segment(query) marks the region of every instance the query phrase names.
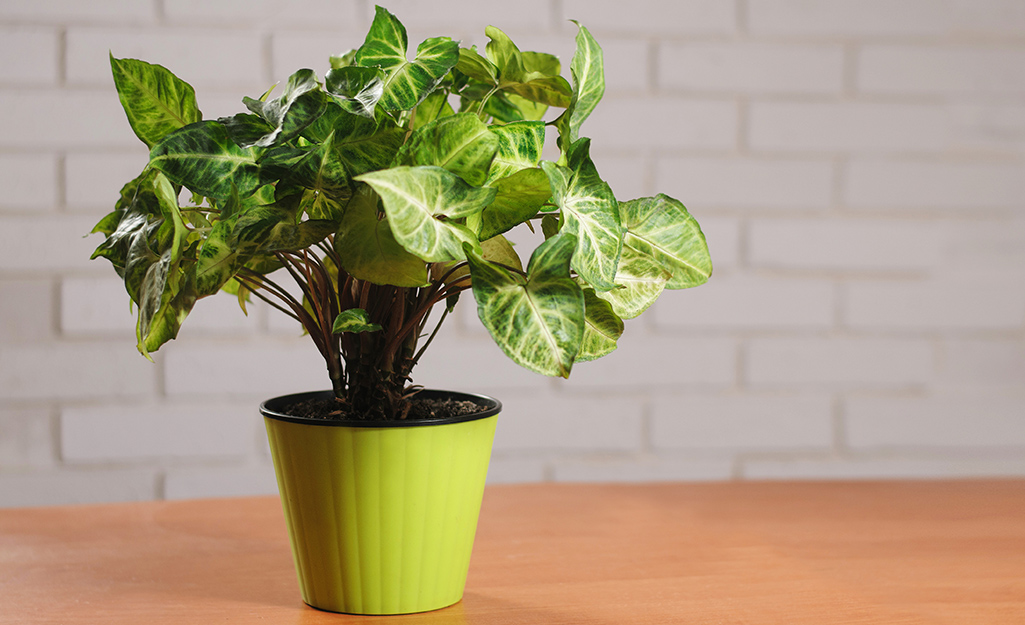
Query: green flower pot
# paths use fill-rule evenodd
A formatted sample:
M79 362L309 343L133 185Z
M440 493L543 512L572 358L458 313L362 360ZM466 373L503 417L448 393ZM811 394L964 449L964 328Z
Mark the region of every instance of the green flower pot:
M487 397L440 391L422 391L421 396L468 399L488 407L478 413L451 419L388 422L332 421L289 417L288 406L304 399L331 396L330 391L283 396L261 404L303 600L309 605L324 610L356 614L398 614L428 611L454 604L462 599L500 405L498 401Z

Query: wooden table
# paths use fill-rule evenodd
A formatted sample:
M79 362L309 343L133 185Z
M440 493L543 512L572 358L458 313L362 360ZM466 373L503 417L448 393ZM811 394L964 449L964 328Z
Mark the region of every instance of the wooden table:
M485 624L785 624L876 623L1024 624L1025 620L1025 480L944 482L663 484L657 485L533 485L488 487L466 593L462 603L436 612L398 617L356 617L319 612L300 603L279 502L275 497L0 510L0 623L123 624L263 623L284 624L348 623Z

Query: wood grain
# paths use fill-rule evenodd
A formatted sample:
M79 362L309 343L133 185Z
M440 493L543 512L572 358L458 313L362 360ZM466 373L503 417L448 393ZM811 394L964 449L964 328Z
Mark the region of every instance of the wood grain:
M989 481L839 483L766 483L494 486L487 489L466 595L460 604L437 612L397 617L357 617L319 612L301 604L279 503L275 498L232 499L0 510L0 623L151 623L380 623L500 625L517 623L546 624L758 623L1025 624L1025 480Z

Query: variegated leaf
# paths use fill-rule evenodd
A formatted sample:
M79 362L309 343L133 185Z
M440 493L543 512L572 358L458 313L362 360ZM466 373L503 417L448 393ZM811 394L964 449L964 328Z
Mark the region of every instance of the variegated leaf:
M623 243L623 232L615 198L608 184L601 179L589 156L589 139L581 139L570 148L567 168L543 160L541 165L550 182L553 202L560 208L562 217L560 232L575 235L577 239L577 248L573 256L573 268L590 285L600 291L616 288L615 278Z
M551 189L546 175L540 168L521 169L511 176L494 181L490 186L497 191L495 198L481 213L480 239L485 240L505 232L535 216L551 196Z
M402 166L364 174L356 179L370 185L381 196L391 229L396 239L406 250L428 262L458 260L464 257L463 244L468 242L474 250L479 249L479 242L473 232L456 220L477 214L494 199L495 189L471 187L461 178L442 168L433 166L410 167Z
M325 87L328 92L343 109L350 113L373 119L375 107L383 94L386 77L385 73L380 69L354 66L347 66L330 70L325 78Z
M150 155L150 165L166 174L170 180L206 197L222 200L230 196L234 187L239 195L244 197L253 193L260 185L259 168L256 162L257 153L253 148L243 149L230 140L222 124L212 121L203 121L186 126L170 134L152 149Z
M579 29L576 39L576 49L570 66L573 83L573 94L572 103L556 122L565 149L577 141L582 123L589 116L603 96L605 88L603 56L601 48L586 28L578 24Z
M378 196L369 187L361 187L360 191L347 205L345 216L335 236L334 247L339 256L343 269L355 278L379 284L386 284L404 287L424 287L428 282L426 265L423 260L406 251L394 238L387 220L379 218L377 208Z
M618 340L624 330L623 320L617 316L610 303L600 298L593 289L588 288L583 290L585 301L585 328L580 350L576 360L581 361L594 360L610 353L616 349Z
M645 198L619 203L619 214L626 233L624 239L625 245L655 260L672 275L664 288L677 289L693 287L707 282L712 272L712 264L705 238L697 222L681 202L663 194L650 198Z
M197 105L194 89L164 67L133 59L117 59L110 55L110 62L114 81L121 102L132 128L140 139L151 148L173 131L201 120L202 115Z
M353 308L341 312L337 315L333 323L332 329L332 333L337 334L346 332L353 333L374 332L382 330L382 326L371 322L368 314L366 310L359 308Z
M550 106L567 107L572 102L573 90L569 83L559 75L559 67L557 59L551 55L536 53L523 53L504 32L494 26L489 26L484 30L490 40L486 47L486 54L489 60L498 70L498 88L518 95L528 100Z
M576 244L572 235L559 235L545 242L535 250L528 265L526 277L488 262L468 248L467 253L479 318L502 350L517 364L544 375L567 377L579 352L585 329L585 306L583 292L569 275L569 262Z
M393 165L424 166L436 166L441 167L459 176L474 187L482 185L498 149L499 140L476 115L469 113L458 113L432 122L413 132L396 156Z
M487 178L487 184L499 179L507 177L523 169L537 167L540 160L545 138L545 124L540 121L521 121L502 125L491 126L491 132L498 138L497 151Z
M618 287L611 290L597 293L597 296L609 302L616 314L623 319L631 319L636 317L653 304L661 294L672 275L651 257L638 252L632 248L624 246L615 281Z
M245 97L243 101L250 111L266 121L274 129L252 143L244 143L239 147L267 147L284 143L297 136L326 109L327 100L319 89L320 85L314 72L308 69L303 69L296 72L289 78L282 96L274 100L264 101Z

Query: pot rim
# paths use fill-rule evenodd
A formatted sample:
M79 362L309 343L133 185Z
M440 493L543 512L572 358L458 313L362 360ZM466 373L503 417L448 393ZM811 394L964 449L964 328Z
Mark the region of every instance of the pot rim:
M417 395L434 398L447 397L458 400L468 400L487 407L478 412L453 417L432 419L402 420L333 420L294 416L286 412L290 405L302 400L330 398L334 396L333 391L327 390L296 393L274 397L261 403L259 409L263 417L277 420L314 426L335 427L379 428L414 427L441 425L473 421L497 415L502 407L501 402L491 397L479 394L433 389L423 389Z

